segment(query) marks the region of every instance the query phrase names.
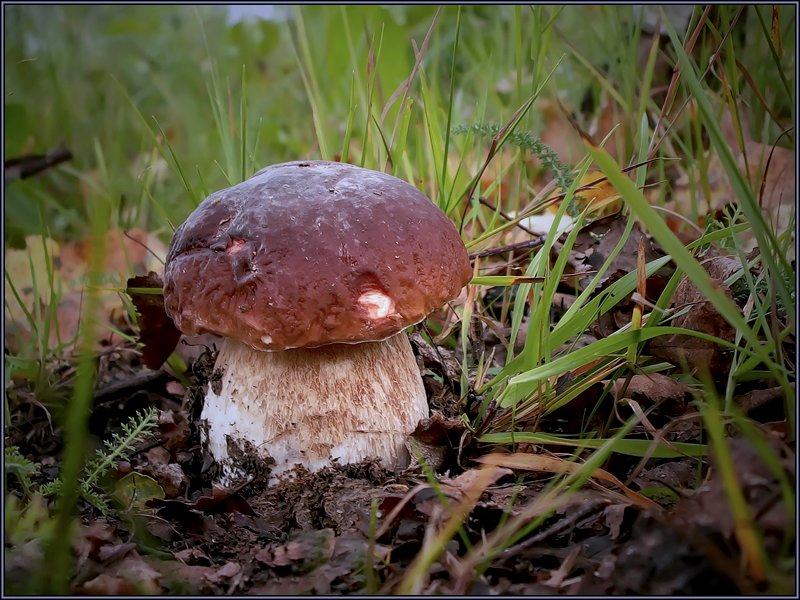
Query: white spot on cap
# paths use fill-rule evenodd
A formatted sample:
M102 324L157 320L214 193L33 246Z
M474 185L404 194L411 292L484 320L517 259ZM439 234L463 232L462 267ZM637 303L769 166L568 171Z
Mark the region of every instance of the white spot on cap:
M389 296L377 291L367 291L359 297L358 302L367 312L371 319L378 319L385 318L394 311L394 302Z
M265 335L261 337L261 341L266 345L268 345L272 342L272 338L270 336L266 335Z

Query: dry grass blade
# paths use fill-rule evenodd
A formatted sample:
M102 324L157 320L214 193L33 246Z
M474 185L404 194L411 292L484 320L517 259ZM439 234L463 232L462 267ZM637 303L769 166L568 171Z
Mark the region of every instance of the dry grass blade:
M764 169L759 190L758 201L759 206L763 208L763 199L767 181L767 177L772 159L779 140L794 128L789 128L783 130L778 136L771 147Z
M495 453L474 459L482 464L523 470L548 472L556 474L573 473L584 467L580 464L572 462L553 456L520 453L508 454ZM598 468L593 471L592 478L608 482L620 488L627 498L641 508L653 510L660 510L661 508L658 504L624 485L618 478L602 469Z
M410 490L386 517L375 535L375 539L379 539L388 532L392 524L402 510L413 497L423 490L430 487L428 484L419 484Z
M650 149L649 156L653 156L659 144L655 143L657 134L677 90L680 73L679 65L676 65L668 89L667 94L660 113L653 130L653 135ZM689 40L686 45L686 52L691 53L711 10L712 6L710 5L705 7L703 14L699 20ZM666 138L666 130L664 135Z
M449 510L449 518L441 529L436 533L430 536L426 535L423 546L410 566L407 573L395 591L396 594L416 594L421 592L431 565L440 555L444 550L447 543L454 535L475 506L485 490L501 477L510 473L507 469L490 465L471 472L474 476L468 485L461 487L462 499L460 503Z

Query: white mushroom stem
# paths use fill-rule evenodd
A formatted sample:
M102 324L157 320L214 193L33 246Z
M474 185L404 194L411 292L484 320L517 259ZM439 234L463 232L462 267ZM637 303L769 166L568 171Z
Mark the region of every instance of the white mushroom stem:
M428 414L428 405L421 377L407 336L402 332L383 341L349 345L339 344L310 349L295 349L279 352L262 352L232 340L225 340L217 359L214 372L221 372L221 382L210 383L201 415L208 428L205 435L208 451L221 467L223 481L245 474L240 451L275 460L272 477L301 464L313 472L334 463L349 464L376 457L389 469L406 466L409 458L404 440Z

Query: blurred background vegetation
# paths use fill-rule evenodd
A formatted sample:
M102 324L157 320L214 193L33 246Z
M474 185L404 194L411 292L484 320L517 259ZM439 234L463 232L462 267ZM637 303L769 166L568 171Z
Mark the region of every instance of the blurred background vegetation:
M79 6L5 6L5 157L44 152L62 143L75 154L73 162L47 177L17 182L6 189L6 237L12 245L21 246L24 235L47 229L54 239L86 236L90 213L100 202L109 206L113 227L141 226L169 238L169 222L180 223L206 191L214 191L270 163L303 158L341 158L349 124L349 161L380 168L382 147L374 126L381 122L388 138L398 120L399 99L381 117L389 99L415 67L414 46L421 47L437 9L433 6L329 6L275 7L268 20L240 14L236 6ZM403 152L422 178L434 172L429 163L437 157L424 147L444 138L445 131L429 132L430 125L444 127L450 110L451 126L481 122L502 124L544 83L537 102L518 127L538 135L548 128L557 98L586 130L610 98L618 123L616 157L623 164L630 160L641 113L657 116L672 69L656 65L648 97L642 98L649 37L659 16L653 7L642 10L629 6L447 6L442 11L412 87ZM761 32L772 20L764 7L714 7L721 37L735 15L738 21L729 39L736 43L738 58L774 113L787 122L793 121L794 99L777 84L769 38ZM763 142L773 141L781 130L739 72L731 70L739 100L752 108L751 128ZM794 71L794 7L783 6L781 60L786 72ZM699 18L700 9L673 6L669 14L681 33ZM695 58L704 67L719 41L705 28ZM669 135L680 140L692 137L687 120L677 123ZM187 181L166 172L174 154ZM719 89L719 75L706 78L710 87ZM244 169L238 147L244 142L247 149ZM562 154L561 159L574 163L582 156ZM402 174L401 160L391 166ZM245 98L245 120L239 112Z

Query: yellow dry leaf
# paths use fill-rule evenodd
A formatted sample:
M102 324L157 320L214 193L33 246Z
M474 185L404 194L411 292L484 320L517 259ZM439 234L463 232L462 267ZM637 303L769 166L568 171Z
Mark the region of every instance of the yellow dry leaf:
M620 195L600 171L590 170L580 179L575 194L575 208L577 213L583 211L588 205L592 208L589 216L592 220L619 212L622 208L622 200ZM567 192L559 187L548 197L553 199ZM554 212L558 209L555 205L549 209Z

